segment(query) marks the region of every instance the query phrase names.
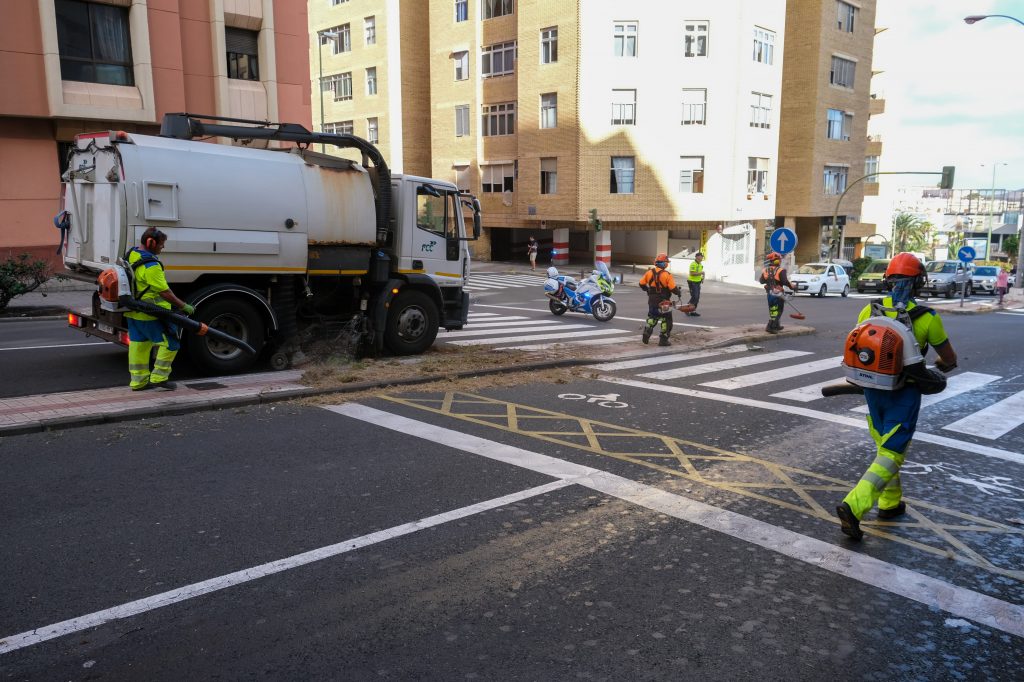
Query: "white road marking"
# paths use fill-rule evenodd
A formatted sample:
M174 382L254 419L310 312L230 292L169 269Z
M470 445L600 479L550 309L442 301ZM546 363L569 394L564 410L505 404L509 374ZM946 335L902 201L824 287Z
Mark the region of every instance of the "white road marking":
M508 305L488 304L483 304L473 303L474 307L483 307L498 308L510 310L519 310L535 312L539 312L541 309L534 307L535 308L520 307ZM717 326L705 324L693 324L675 321L673 326L681 326L708 329L717 329ZM617 316L613 319L620 320L638 322L646 322L646 318L633 318ZM547 309L545 304L545 310Z
M925 408L983 386L999 379L999 376L972 372L962 372L962 373L950 376L947 381L947 387L942 393L922 396L921 409ZM869 410L865 404L850 410L858 413L867 414Z
M498 339L486 338L449 341L444 342L455 345L483 345L488 344L492 345L516 343L530 341L540 341L556 339L569 339L627 333L622 330L612 328L610 329L594 329L586 331L518 336Z
M629 360L591 365L587 368L602 371L614 371L675 362L679 362L724 354L748 351L745 346L734 345L720 348L678 353L673 353Z
M640 374L638 376L662 380L674 379L721 371L782 360L812 354L807 351L786 350L770 353L761 353L723 361Z
M747 374L737 377L699 384L703 386L727 390L734 390L790 378L807 374L836 369L841 365L842 356L837 356L772 370Z
M489 317L494 317L499 315L498 313L482 312L484 313L471 312L467 314L469 319Z
M36 350L43 349L65 348L97 345L98 346L111 345L110 342L90 342L67 344L48 345L32 346L16 347L0 348L0 351Z
M832 379L825 381L777 393L771 394L771 397L780 398L797 402L809 402L824 399L821 393L822 387L842 382L843 380L840 376Z
M606 375L598 377L600 380L619 385L627 385L646 390L657 391L696 398L702 400L712 400L806 417L867 430L866 420L823 412L802 407L762 401L733 395L690 389L664 384L639 381ZM1024 465L1024 454L963 441L921 431L916 431L914 441L933 443L953 449Z
M451 332L441 331L437 334L437 338L446 340L458 337L527 333L557 328L562 329L583 329L591 327L585 324L565 324L552 320L531 322L531 326L522 326L500 329L486 329L476 330L468 328ZM539 330L538 327L545 327Z
M1011 603L852 551L760 520L661 490L611 473L393 414L358 404L345 404L325 408L340 414L465 452L562 479L631 503L723 534L797 560L815 567L971 620L1019 637L1024 637L1024 606Z
M573 481L557 480L550 483L439 514L309 551L130 602L107 609L10 636L0 638L0 655L69 634L100 626L109 622L125 618L238 585L422 530L551 492L571 485Z
M1000 437L1024 423L1024 390L1005 399L971 414L957 421L943 427L943 429L965 433L992 440Z
M625 337L606 338L567 342L563 343L556 342L550 343L532 344L512 346L504 346L499 350L546 350L566 345L578 346L583 345L604 345L631 342L637 342L636 337L632 335Z

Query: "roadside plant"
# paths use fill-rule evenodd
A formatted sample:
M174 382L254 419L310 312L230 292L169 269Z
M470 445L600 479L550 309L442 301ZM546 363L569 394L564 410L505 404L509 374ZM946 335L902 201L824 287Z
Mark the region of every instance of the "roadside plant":
M50 278L50 265L46 261L33 258L29 253L24 253L18 256L9 256L5 259L0 261L0 312L4 311L14 297L33 291Z

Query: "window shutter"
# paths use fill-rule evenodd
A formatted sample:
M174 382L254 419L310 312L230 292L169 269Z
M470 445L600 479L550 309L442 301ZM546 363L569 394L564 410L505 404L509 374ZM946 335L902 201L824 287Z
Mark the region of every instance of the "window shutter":
M225 30L226 52L231 53L251 55L258 55L258 32L254 31L227 27Z

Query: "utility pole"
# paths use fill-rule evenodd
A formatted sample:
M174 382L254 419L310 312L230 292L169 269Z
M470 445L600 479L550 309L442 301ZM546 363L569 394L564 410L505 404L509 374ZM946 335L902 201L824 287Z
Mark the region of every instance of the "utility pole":
M985 252L985 261L991 261L991 243L993 215L995 211L995 186L996 170L999 165L1009 165L1004 162L993 162L992 167L992 179L990 193L990 202L989 209L987 213L987 240Z

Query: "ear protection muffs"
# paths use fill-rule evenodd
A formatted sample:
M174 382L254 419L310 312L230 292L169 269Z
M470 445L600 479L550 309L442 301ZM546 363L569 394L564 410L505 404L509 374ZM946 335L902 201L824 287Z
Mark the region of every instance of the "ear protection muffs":
M141 243L145 249L150 250L156 245L158 245L166 240L166 234L154 227L150 227L142 234Z

